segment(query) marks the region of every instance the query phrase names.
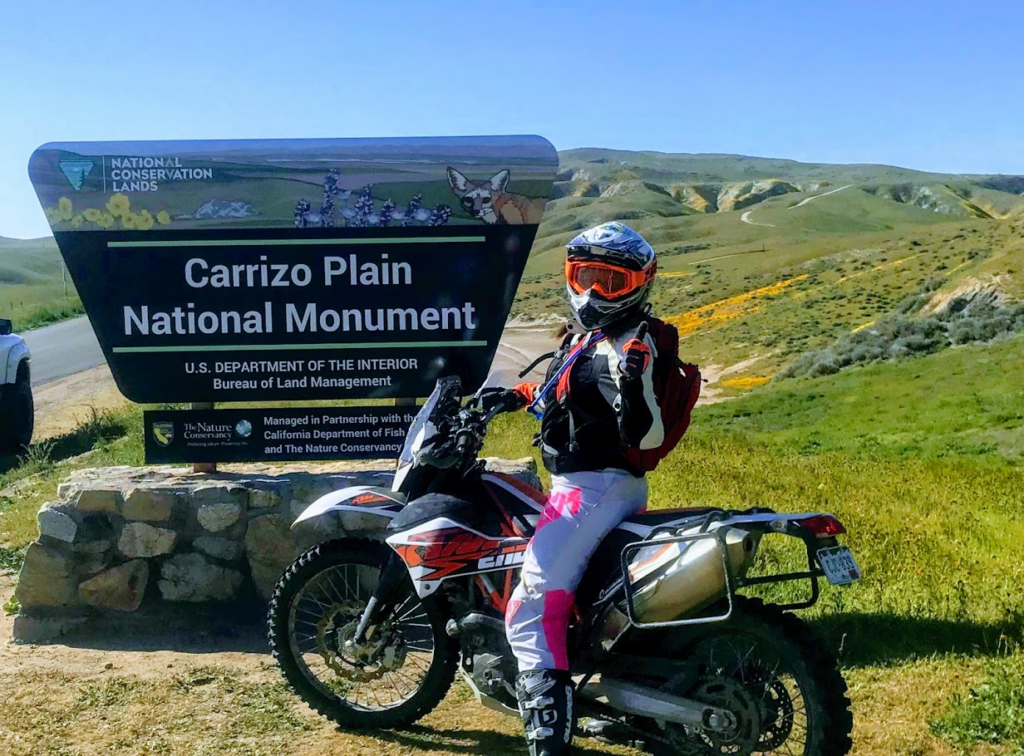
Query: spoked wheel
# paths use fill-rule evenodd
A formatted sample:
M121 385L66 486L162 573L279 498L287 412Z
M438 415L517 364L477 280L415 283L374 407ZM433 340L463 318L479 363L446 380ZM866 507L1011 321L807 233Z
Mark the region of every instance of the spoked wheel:
M653 744L650 751L658 756L773 753L782 756L845 756L851 747L852 718L845 684L834 658L800 619L754 599L738 598L730 621L712 626L683 647L678 656L690 672L662 682L661 689L726 710L732 715L715 729L649 723L651 732L668 742Z
M306 552L287 570L275 590L268 617L269 640L274 658L297 693L313 708L348 728L395 727L409 724L432 710L443 698L453 681L458 653L444 629L446 617L436 601L420 602L410 583L396 610L370 637L358 643L354 641L359 620L378 583L389 550L385 545L359 539L325 543Z

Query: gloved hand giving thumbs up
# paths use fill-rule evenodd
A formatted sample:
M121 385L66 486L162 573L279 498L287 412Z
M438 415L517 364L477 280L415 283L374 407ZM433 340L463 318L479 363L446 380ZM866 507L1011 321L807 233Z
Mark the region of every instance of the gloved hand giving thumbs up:
M623 377L631 380L638 379L645 373L652 360L651 348L644 342L648 331L648 325L646 321L641 323L633 337L623 345L623 358L618 365Z

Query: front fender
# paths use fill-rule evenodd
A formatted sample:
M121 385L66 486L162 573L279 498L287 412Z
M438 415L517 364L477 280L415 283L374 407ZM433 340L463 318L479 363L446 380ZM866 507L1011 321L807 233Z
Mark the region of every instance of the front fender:
M0 337L0 356L5 356L0 365L0 384L12 384L16 382L17 374L20 363L24 360L29 360L31 356L28 346L21 337L13 336Z
M405 496L384 487L368 486L352 486L322 496L307 507L291 525L293 530L310 522L318 526L326 523L347 533L364 533L376 531L383 533L390 522L402 509L406 503Z

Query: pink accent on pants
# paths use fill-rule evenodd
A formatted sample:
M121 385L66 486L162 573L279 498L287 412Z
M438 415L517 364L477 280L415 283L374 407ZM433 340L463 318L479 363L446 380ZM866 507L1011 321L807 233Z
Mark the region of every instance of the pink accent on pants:
M590 558L606 535L627 517L646 508L647 488L646 480L617 469L553 476L549 502L540 515L535 533L527 549L520 581L506 610L506 627L508 639L521 671L540 669L568 670L567 630L572 616L575 592Z

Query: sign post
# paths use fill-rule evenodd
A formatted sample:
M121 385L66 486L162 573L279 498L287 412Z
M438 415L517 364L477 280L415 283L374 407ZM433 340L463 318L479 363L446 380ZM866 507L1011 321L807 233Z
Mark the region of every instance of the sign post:
M215 446L222 425L212 403L396 399L395 411L406 407L403 398L428 395L438 377L458 373L468 391L476 389L487 376L558 166L554 147L540 137L462 137L421 139L284 140L46 144L32 155L29 172L65 261L121 392L139 403L194 403L193 420L147 412L147 458L202 463L238 459L241 446ZM253 458L298 458L268 437L244 447ZM226 459L218 460L211 448L222 448ZM312 442L309 458L322 458Z

